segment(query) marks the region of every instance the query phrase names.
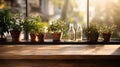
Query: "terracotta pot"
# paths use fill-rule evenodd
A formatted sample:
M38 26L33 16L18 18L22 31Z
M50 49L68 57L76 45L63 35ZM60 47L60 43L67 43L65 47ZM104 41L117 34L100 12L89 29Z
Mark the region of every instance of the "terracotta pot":
M94 34L95 35L91 34L87 35L88 42L98 42L98 40L99 34L98 33Z
M36 34L31 34L30 32L31 42L36 42Z
M38 42L44 42L44 35L46 34L40 33L36 36L38 36Z
M56 32L52 34L53 40L55 42L60 42L61 34L61 32Z
M111 33L102 33L103 39L104 39L103 42L109 42L111 37Z
M10 31L12 37L12 41L15 42L19 42L19 38L20 34L21 31Z

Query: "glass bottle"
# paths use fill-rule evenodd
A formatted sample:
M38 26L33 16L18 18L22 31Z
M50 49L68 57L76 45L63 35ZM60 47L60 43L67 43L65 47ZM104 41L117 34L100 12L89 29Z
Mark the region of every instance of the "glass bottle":
M82 29L81 25L78 25L78 26L76 30L76 41L82 41Z
M75 34L74 25L72 24L69 25L68 36L68 40L71 41L75 41Z

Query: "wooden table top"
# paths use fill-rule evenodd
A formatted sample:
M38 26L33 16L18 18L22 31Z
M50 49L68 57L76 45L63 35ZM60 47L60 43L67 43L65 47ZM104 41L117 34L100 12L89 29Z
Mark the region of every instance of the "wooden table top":
M60 58L65 59L78 59L85 58L83 59L92 58L97 58L97 60L99 56L99 60L101 58L108 58L106 57L110 58L112 57L113 59L113 57L117 59L118 58L120 57L120 45L114 45L116 44L110 45L77 45L73 44L75 45L0 45L0 59L62 59Z

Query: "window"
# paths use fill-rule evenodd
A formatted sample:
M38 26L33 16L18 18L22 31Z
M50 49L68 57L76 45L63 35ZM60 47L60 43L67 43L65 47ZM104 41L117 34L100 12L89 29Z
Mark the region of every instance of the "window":
M119 6L120 1L118 0L33 0L35 1L31 0L21 0L15 1L17 0L11 0L8 4L8 6L11 6L13 11L13 13L20 13L22 15L26 15L24 14L28 13L29 16L32 15L36 16L39 15L41 16L43 21L50 21L54 19L62 18L66 23L71 24L72 22L72 25L73 23L75 30L77 25L81 25L83 27L81 28L87 27L91 24L90 23L96 22L98 25L106 23L107 25L112 24L118 25L117 26L112 36L112 38L115 38L120 39L120 21L119 23L120 19L120 4ZM26 1L28 1L28 5L26 5ZM83 35L83 38L85 38L85 35ZM26 11L27 10L28 10L27 12ZM27 9L26 8L27 6Z
M99 24L106 23L108 25L113 24L117 25L117 27L112 36L112 38L120 38L120 21L119 23L120 19L120 15L119 17L120 11L119 7L120 8L119 2L120 4L120 1L118 0L113 0L115 1L111 0L90 0L89 10L90 16L89 15L90 23L95 22L97 22Z

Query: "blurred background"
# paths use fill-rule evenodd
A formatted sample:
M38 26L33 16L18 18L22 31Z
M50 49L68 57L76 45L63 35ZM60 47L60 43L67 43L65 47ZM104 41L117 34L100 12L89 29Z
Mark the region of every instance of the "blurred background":
M96 22L99 26L102 23L107 23L108 25L111 24L115 24L117 25L117 29L115 31L112 36L112 38L120 38L120 0L89 0L89 15L86 14L88 14L87 11L88 8L87 3L88 0L0 0L0 9L2 9L7 7L11 9L12 11L12 13L19 13L22 17L31 16L39 16L37 15L41 16L42 20L42 21L46 21L50 23L51 20L55 20L59 18L63 18L61 19L65 21L65 22L69 24L72 23L74 24L74 28L76 24L79 25L81 25L83 29L85 27L90 23ZM87 18L89 18L89 23L87 23Z

